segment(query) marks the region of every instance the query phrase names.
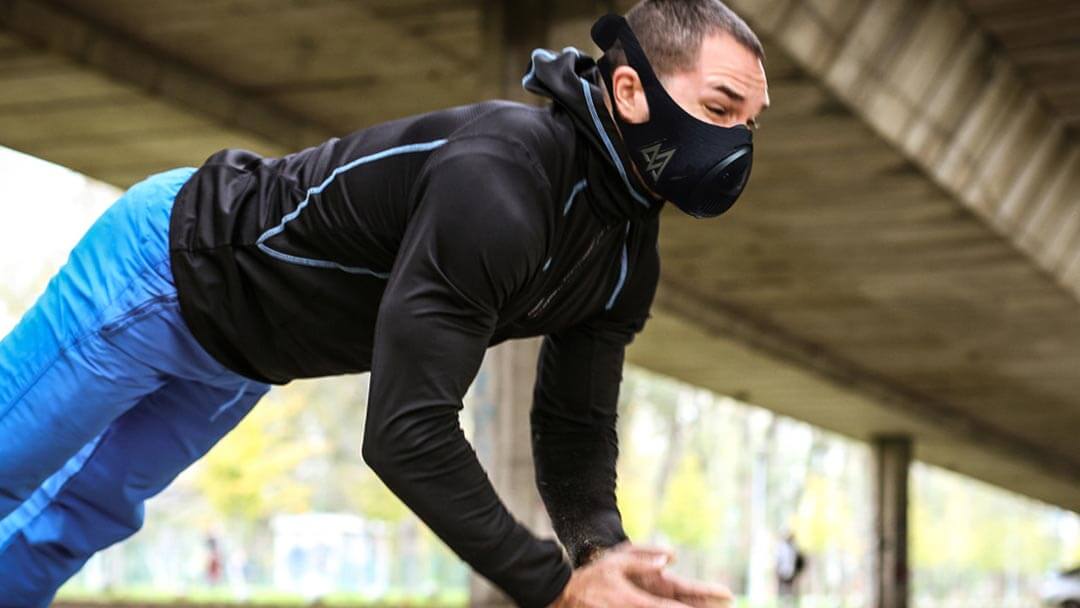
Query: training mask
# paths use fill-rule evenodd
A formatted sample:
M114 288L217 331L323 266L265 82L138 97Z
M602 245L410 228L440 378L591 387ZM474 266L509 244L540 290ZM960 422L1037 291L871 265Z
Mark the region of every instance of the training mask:
M689 114L670 97L652 68L644 52L626 20L619 15L606 15L592 27L592 38L605 53L618 41L622 44L629 66L636 70L641 80L649 107L649 121L635 125L622 119L617 109L613 113L641 176L652 190L672 202L687 214L699 218L716 217L729 209L740 195L749 179L752 163L752 132L743 125L728 128L710 124ZM598 63L614 104L613 74L615 67L605 56Z

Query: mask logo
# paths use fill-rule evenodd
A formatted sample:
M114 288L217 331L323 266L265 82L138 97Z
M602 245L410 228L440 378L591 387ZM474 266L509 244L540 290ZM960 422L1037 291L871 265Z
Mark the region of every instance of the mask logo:
M678 148L674 148L667 150L661 150L663 142L662 141L641 149L641 152L647 164L646 171L651 175L654 180L659 180L663 172L666 168L676 152Z

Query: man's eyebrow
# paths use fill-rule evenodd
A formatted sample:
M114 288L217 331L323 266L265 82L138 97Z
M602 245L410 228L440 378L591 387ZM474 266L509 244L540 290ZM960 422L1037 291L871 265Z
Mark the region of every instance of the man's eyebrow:
M721 85L716 85L712 88L724 93L734 100L741 102L745 101L745 97L741 94L737 92L727 84L719 84Z

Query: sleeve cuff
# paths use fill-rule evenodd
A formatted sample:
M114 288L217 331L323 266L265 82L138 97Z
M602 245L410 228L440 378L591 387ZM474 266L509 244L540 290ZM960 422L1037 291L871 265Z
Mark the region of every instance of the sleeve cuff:
M608 549L628 540L624 533L619 535L607 538L602 540L598 539L586 540L580 544L572 557L573 565L575 569L585 566L593 560L597 552Z
M524 608L546 608L552 604L560 595L567 585L572 575L573 571L569 563L563 561L557 575L552 578L550 582L539 589L527 601L518 600L518 604Z

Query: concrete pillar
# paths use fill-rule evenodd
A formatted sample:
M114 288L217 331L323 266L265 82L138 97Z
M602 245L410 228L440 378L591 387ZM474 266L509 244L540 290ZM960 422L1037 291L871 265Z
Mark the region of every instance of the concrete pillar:
M539 536L554 538L553 529L535 486L529 418L540 339L507 342L490 350L484 364L483 386L478 387L475 411L477 452L499 495L517 518ZM486 0L484 7L484 55L487 59L483 90L484 97L534 103L540 100L522 90L521 81L533 50L540 47L560 49L569 45L588 49L590 20L612 8L608 2L584 2L580 0ZM474 575L470 582L470 606L496 608L514 605L482 578Z
M483 384L478 387L474 416L476 432L474 443L481 461L501 498L514 515L537 535L553 537L554 533L534 483L529 417L540 339L508 342L489 350L482 369ZM481 93L485 97L527 102L529 98L520 86L532 49L546 45L549 13L541 0L524 0L512 3L507 0L487 0L484 4L484 56L487 60ZM474 607L495 608L512 607L513 603L484 579L474 574L470 580L470 605Z
M533 49L546 46L552 14L543 0L521 0L514 2L507 0L485 0L483 16L483 39L486 76L482 83L482 94L486 97L528 102L533 100L520 86Z
M540 341L535 339L505 343L490 350L484 362L482 383L478 385L474 411L476 434L474 443L480 459L501 498L514 515L537 535L554 538L553 529L535 486L529 419L536 365ZM473 575L470 584L470 606L486 608L500 608L514 606L508 598L479 576Z
M912 443L909 437L883 436L874 439L872 443L874 470L873 480L874 496L874 537L873 552L874 608L907 608L909 593L908 542L908 477L912 456Z

